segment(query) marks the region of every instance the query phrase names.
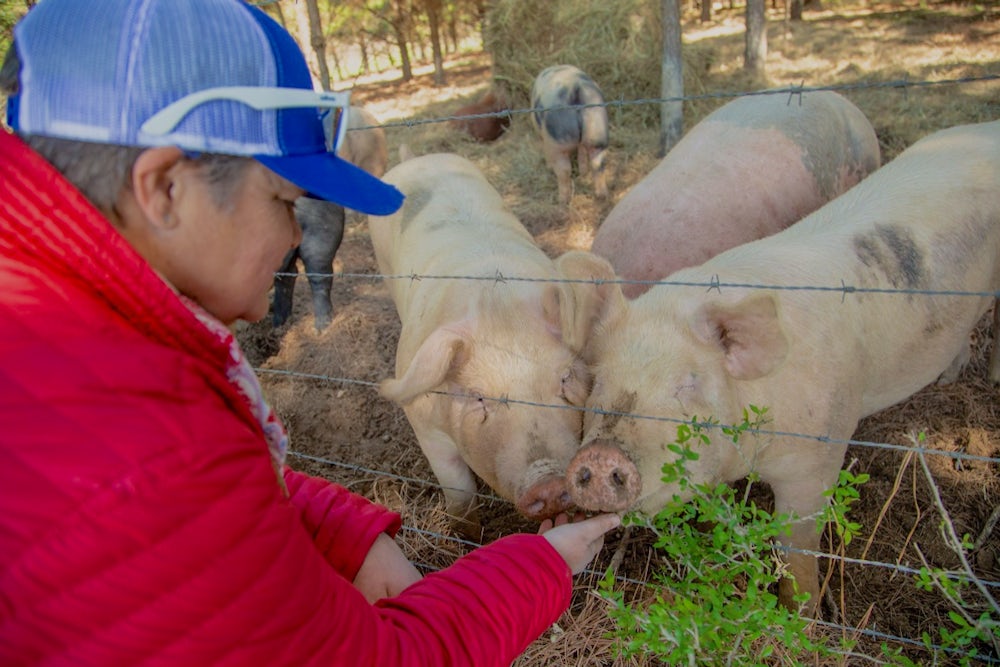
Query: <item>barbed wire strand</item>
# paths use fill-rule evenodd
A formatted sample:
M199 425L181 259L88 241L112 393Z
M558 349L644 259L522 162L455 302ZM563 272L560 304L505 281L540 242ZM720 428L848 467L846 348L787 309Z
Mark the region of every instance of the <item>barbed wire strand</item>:
M959 461L967 461L994 464L1000 464L1000 458L955 451L949 451L916 446L851 439L842 439L796 432L771 430L763 428L751 428L747 432L756 435L791 437L814 441L821 444L851 445L902 452L911 452L941 456ZM519 405L547 409L569 410L612 417L622 417L671 423L679 425L692 425L692 421L671 417L644 415L634 413L578 406L550 404L514 399L507 397L491 397L435 390L428 393L459 398L479 398L505 405ZM336 377L281 369L259 368L254 368L260 375L275 375L377 389L378 383L364 380ZM706 429L735 429L736 425L711 422L695 422L694 425Z
M836 631L863 635L869 638L900 643L927 650L938 651L961 657L970 657L988 664L1000 664L1000 660L987 656L972 656L958 649L925 643L911 638L894 635L867 628L854 627L822 620L814 620L816 624ZM825 552L800 549L775 543L771 549L793 553L800 553L847 563L861 567L879 567L909 575L919 575L921 571L904 565L849 557ZM440 485L423 479L404 476L293 451L289 451L290 455L320 463L399 481L442 489ZM480 542L404 524L401 528L401 532L457 545L470 550L483 546ZM616 583L649 588L651 583L616 574L614 578ZM424 562L416 562L415 565L425 572L435 572L439 570L437 566ZM588 567L582 573L598 579L603 579L605 574ZM964 576L954 572L944 572L945 576L958 581L967 580ZM1000 589L1000 582L979 580L982 585ZM500 497L477 493L478 497L505 503Z
M871 294L963 297L976 298L1000 298L1000 290L991 291L866 287L847 284L842 280L840 285L784 285L769 283L724 282L715 277L711 281L653 280L639 280L618 278L610 279L586 279L551 277L509 276L498 273L489 275L393 274L334 272L330 273L316 272L275 272L275 277L295 277L366 280L371 282L396 280L417 281L429 280L507 283L514 282L566 284L625 285L688 287L703 288L707 291L720 291L724 288L766 290L777 291L836 292L844 294Z
M594 107L615 108L619 109L633 106L650 105L660 105L668 103L774 95L789 95L789 102L810 92L831 91L837 92L888 89L900 89L905 93L911 88L919 88L989 82L1000 79L1000 73L935 80L913 80L906 78L880 82L862 82L816 86L797 85L751 91L737 91L715 92L665 97L607 100L601 103L559 105L543 108L515 108L471 114L436 116L422 119L408 119L355 127L354 130L373 129L377 127L388 128L411 128L423 125L454 121L465 121L482 118L510 118L518 115L533 114L541 111L576 110Z
M294 451L289 451L289 455L316 463L340 468L354 472L401 482L443 490L447 488L434 481L374 469ZM797 553L860 566L880 567L910 575L919 575L922 571L911 567L894 563L854 558L825 552L803 549L776 543L772 548L783 553ZM448 540L469 547L483 546L476 542L429 531L424 531L427 535ZM507 503L508 501L494 495L478 492L474 494L477 498L494 503ZM957 572L947 572L948 578L958 581L971 581L967 576ZM981 580L987 587L1000 589L1000 581ZM636 580L622 579L631 583L645 583Z

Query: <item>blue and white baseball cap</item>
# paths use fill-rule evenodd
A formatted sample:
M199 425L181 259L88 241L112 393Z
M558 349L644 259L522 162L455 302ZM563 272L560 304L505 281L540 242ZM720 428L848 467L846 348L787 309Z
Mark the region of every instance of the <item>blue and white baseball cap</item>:
M44 0L31 9L15 28L14 39L21 66L19 91L8 100L8 123L12 129L28 134L139 147L175 146L190 152L207 152L252 157L312 195L368 214L387 215L400 208L404 196L395 188L335 155L346 128L349 93L315 92L304 56L288 32L259 9L239 0ZM324 134L323 114L338 114L337 129L328 141Z

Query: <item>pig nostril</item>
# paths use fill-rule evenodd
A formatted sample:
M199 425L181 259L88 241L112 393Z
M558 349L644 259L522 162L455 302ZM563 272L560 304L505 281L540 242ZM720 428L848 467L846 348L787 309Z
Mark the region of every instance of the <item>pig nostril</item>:
M611 475L611 479L614 486L620 488L625 487L627 482L627 477L620 472L622 471L615 469Z
M576 476L576 481L579 486L584 487L588 486L592 478L592 474L589 468L583 466Z

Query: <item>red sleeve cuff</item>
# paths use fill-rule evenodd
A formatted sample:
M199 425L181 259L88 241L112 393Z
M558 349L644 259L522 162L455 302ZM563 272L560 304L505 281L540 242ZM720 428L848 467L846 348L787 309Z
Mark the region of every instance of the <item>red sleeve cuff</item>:
M302 522L317 548L334 568L349 581L353 581L377 536L383 532L394 537L401 526L401 516L333 482L285 468L284 477L289 491L290 501L301 513Z

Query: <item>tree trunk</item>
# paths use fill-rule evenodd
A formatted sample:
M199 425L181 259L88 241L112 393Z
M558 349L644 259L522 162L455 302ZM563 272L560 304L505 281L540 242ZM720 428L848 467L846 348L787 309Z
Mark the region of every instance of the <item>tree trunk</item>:
M765 64L767 52L766 13L765 0L747 0L746 11L746 26L745 69L758 79L763 80L765 76Z
M681 32L679 0L661 0L663 21L663 49L662 60L661 97L668 101L662 103L661 110L660 157L664 156L679 140L683 132L683 91L683 67L681 47Z
M401 80L405 82L412 80L413 75L406 30L409 19L405 0L395 0L392 4L392 11L388 17L381 12L377 13L370 9L367 10L382 21L388 23L395 38L399 53L402 76ZM396 67L391 48L388 48L388 57L391 66ZM378 65L378 59L376 58L377 71L382 72Z
M310 28L310 23L308 17L308 9L305 3L301 2L297 2L293 4L295 15L295 30L296 40L302 51L314 81L319 79L319 65L314 50L309 47L311 41Z
M396 15L392 25L393 30L397 40L397 44L400 58L400 65L402 72L402 81L407 82L412 80L413 74L409 50L409 43L407 37L407 26L409 18L405 7L405 3L398 0L394 3L396 8Z
M334 63L334 68L336 72L336 77L338 81L343 81L345 78L344 73L338 53L336 49L332 49L331 53Z
M712 4L712 0L701 0L701 8L700 21L703 23L709 22L711 19Z
M359 32L358 43L359 50L361 57L361 68L362 73L367 74L372 71L370 60L371 56L368 42L363 32Z
M318 77L322 90L327 91L331 90L331 79L326 56L326 42L322 27L322 21L318 7L317 0L306 0L309 21L310 35L310 42L318 67Z
M428 19L434 67L434 74L433 81L435 86L443 86L445 83L445 76L441 43L441 34L440 27L442 3L441 0L425 0L424 4Z
M790 20L797 21L801 21L803 18L803 0L790 0Z

